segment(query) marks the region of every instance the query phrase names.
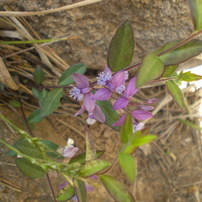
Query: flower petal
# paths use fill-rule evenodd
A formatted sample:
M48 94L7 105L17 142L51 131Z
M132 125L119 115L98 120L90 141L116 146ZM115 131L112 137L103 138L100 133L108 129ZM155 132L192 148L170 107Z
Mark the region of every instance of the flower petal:
M132 96L136 93L138 89L136 87L136 77L133 77L129 82L126 89L126 93L128 96Z
M111 80L114 87L115 88L121 85L124 85L125 81L125 71L122 71L122 70L118 72L112 77L112 80Z
M148 104L152 104L159 101L157 98L152 98L146 101Z
M115 110L118 110L123 108L127 106L129 102L129 100L128 99L124 97L119 97L121 98L117 99L113 106L114 111Z
M98 105L95 105L95 107L93 111L93 115L95 119L101 122L105 122L105 116L101 109Z
M89 192L94 190L94 188L87 183L85 183L86 191Z
M141 110L136 110L134 111L130 114L134 115L132 116L138 120L144 120L152 117L154 115L149 112Z
M69 184L67 183L69 182L65 182L61 184L60 184L58 188L61 189L62 189Z
M126 114L122 115L117 121L118 122L116 122L111 126L118 126L122 125L126 117Z
M89 82L87 78L87 77L84 76L84 75L77 73L73 73L73 79L76 83L77 87L82 89L88 87L89 86Z
M108 100L112 94L112 93L109 89L105 88L100 88L102 89L97 90L95 94L93 96L93 100Z
M78 150L78 148L73 146L74 145L69 145L69 146L64 148L62 155L64 157L69 158L73 157Z
M149 111L154 109L154 107L152 106L143 105L139 108L145 111Z
M84 98L83 101L84 99L84 104L87 111L91 114L93 111L95 107L95 103L96 101L92 99L93 97L93 95L90 91L89 93L85 94Z
M74 115L76 116L84 112L85 110L86 109L84 103L81 107L81 109Z
M112 73L112 71L108 68L110 67L106 66L105 65L104 73L109 73L107 72Z

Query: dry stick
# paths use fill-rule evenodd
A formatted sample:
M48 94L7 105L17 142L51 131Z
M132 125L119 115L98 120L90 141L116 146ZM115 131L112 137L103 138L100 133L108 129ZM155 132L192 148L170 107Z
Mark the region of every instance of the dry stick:
M34 11L36 12L27 11L29 12L25 11L22 12L18 11L0 11L0 16L9 16L9 17L11 16L16 17L27 16L40 15L52 13L60 11L62 11L70 9L79 7L103 1L104 0L84 0L86 1L79 2L74 4L68 5L61 7L58 8L45 10L41 11Z

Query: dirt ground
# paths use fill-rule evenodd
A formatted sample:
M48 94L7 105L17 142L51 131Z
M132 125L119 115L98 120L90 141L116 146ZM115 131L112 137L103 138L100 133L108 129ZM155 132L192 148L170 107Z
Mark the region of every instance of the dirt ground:
M202 198L202 174L201 136L200 132L177 121L175 118L181 116L175 104L172 101L159 111L157 115L148 122L147 126L151 127L151 134L158 134L158 139L152 143L146 145L138 150L135 155L138 166L138 173L136 183L130 189L134 194L138 202L195 202L199 202ZM28 201L33 202L38 201L42 202L53 201L49 186L46 177L42 179L33 179L23 176L18 169L15 164L14 158L7 155L7 148L1 146L0 177L0 187L1 201L11 202L16 201ZM73 116L58 113L50 116L45 120L32 126L33 134L37 136L54 141L63 147L69 137L74 139L81 152L85 150L84 140L81 133L84 128L83 121ZM104 155L103 159L112 160L119 148L119 140L118 133L107 126L102 124L96 123L91 129L96 148L105 150L108 155ZM2 104L0 108L1 113L14 122L19 127L26 129L20 110L10 107L6 104ZM0 133L0 137L11 144L19 137L12 130L1 121ZM99 189L90 193L88 201L104 201L108 202L112 201L107 193L98 185ZM195 108L196 114L199 107L193 104L201 97L201 90L197 90L199 91L186 93L187 99L189 100L192 112ZM117 165L110 174L129 185L118 166ZM61 178L56 178L50 175L51 180L54 185L55 191L61 182ZM199 121L198 118L192 120ZM166 94L162 91L161 95ZM86 116L83 114L81 118Z

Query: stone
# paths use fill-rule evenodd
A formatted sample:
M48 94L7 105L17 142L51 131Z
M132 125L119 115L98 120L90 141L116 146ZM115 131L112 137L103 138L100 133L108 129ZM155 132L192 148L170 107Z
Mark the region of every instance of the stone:
M183 0L157 0L153 1L149 0L105 0L101 2L69 10L46 15L26 17L26 18L34 29L43 39L48 38L56 38L64 36L79 36L82 38L72 39L54 44L50 46L70 65L81 62L86 64L89 69L102 70L106 64L106 59L109 43L119 24L125 20L129 20L132 24L136 41L136 49L133 64L138 62L148 53L154 50L160 46L170 41L185 38L193 31L193 27L187 2ZM16 11L34 11L55 8L78 2L78 0L49 0L45 1L35 0L1 0L0 6L9 5Z

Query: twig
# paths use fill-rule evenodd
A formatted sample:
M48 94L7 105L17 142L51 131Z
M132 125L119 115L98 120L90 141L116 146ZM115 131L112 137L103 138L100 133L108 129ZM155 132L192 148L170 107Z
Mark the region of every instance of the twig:
M68 5L61 7L53 9L51 9L40 11L30 12L32 11L22 11L24 12L16 11L0 11L0 16L8 16L12 17L10 16L17 17L28 16L39 15L48 14L60 11L62 11L70 9L79 7L103 1L104 0L84 0L86 1L79 2L74 4Z

